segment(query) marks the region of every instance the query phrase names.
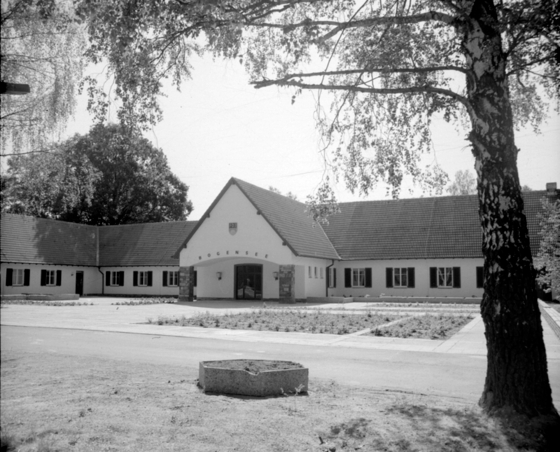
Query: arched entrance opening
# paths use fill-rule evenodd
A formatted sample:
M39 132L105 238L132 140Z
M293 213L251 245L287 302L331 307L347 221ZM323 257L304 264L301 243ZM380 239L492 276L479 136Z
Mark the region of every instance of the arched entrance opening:
M239 264L235 266L235 299L254 300L258 300L262 299L263 277L263 266L260 264Z

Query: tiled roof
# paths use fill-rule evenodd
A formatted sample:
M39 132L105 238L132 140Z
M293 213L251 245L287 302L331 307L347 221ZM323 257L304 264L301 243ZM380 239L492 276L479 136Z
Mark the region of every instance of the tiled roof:
M157 223L111 226L92 226L11 214L2 214L1 247L1 262L10 262L64 265L95 266L139 266L178 265L178 259L172 257L178 246L196 225L195 221ZM97 263L97 238L95 234L99 234L99 263Z
M287 244L297 256L314 257L333 259L339 259L340 257L322 228L318 225L314 224L312 219L307 213L305 204L287 197L256 186L233 177L234 182L255 206L268 223Z
M368 201L345 203L339 205L341 212L329 217L329 224L322 226L342 258L350 260L373 259L417 259L440 258L481 258L481 231L478 215L478 200L476 195L379 201ZM540 199L545 195L545 191L523 193L533 255L537 252L539 246L537 212L540 208Z
M190 233L197 223L196 221L150 223L100 227L100 266L148 266L179 265L178 259L173 257L178 247Z
M1 224L1 262L33 263L38 264L61 265L96 266L97 240L96 236L97 227L73 223L2 213Z

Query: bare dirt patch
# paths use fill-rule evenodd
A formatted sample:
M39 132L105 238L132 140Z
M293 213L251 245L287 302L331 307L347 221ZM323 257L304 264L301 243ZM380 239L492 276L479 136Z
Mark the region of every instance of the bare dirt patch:
M272 360L256 360L232 359L234 360L210 361L206 362L206 367L218 368L222 368L234 370L243 370L255 374L259 374L260 372L274 370L285 370L297 368L304 368L301 364L293 362Z

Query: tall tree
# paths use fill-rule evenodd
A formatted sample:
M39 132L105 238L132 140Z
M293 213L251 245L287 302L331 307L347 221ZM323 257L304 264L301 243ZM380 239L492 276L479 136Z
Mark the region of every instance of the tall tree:
M470 195L476 193L476 180L469 170L458 170L455 175L455 179L452 183L447 189L447 192L452 195Z
M124 96L123 117L143 121L161 93L160 77L172 74L177 85L185 74L184 48L204 31L210 51L245 63L255 87L279 86L295 88L295 97L302 90L318 90L331 107L329 116L318 115L320 129L333 147L334 160L350 189L366 193L380 180L388 182L397 196L405 174L430 185L442 182L441 171L436 167L425 170L419 164L420 157L431 145L430 123L435 114L466 124L476 169L485 277L481 311L486 330L488 361L486 380L480 404L492 414L518 414L554 424L559 431L560 420L552 402L543 337L535 288L535 276L518 174L514 128L526 123L537 127L546 111L544 98L557 100L560 89L559 5L555 0L387 0L344 1L298 0L218 0L210 2L145 2L140 9L133 0L109 1L103 9L98 2L82 1L81 15L88 16L92 39L89 55L94 59L106 57ZM332 202L332 191L326 186L320 188L320 201Z
M59 219L65 221L98 225L104 225L185 220L192 210L192 203L187 199L188 187L171 172L165 154L139 135L133 134L116 125L97 125L85 136L77 135L60 145L55 146L51 154L21 155L9 160L10 180L3 198L5 202L5 211Z
M83 51L86 43L85 27L81 25L74 12L72 0L3 0L1 8L1 33L0 56L2 81L30 85L30 93L25 95L2 95L0 122L2 134L2 154L19 152L23 149L35 150L45 145L53 139L57 139L74 113L84 65Z

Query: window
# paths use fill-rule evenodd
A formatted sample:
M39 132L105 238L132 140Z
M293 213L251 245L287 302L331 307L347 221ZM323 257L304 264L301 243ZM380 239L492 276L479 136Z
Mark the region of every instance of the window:
M178 272L176 271L163 271L163 286L178 286Z
M430 288L460 288L461 286L460 267L430 267Z
M61 286L62 272L61 270L41 270L41 286Z
M308 278L312 278L312 267L310 266L308 266Z
M352 286L355 287L364 287L365 285L365 268L355 268L357 269L352 269Z
M324 267L320 267L320 279L324 279L323 268Z
M336 268L330 267L329 266L327 273L328 287L331 288L335 288L336 286Z
M352 287L361 287L372 288L372 268L345 268L345 287L349 288Z
M479 268L477 265L476 270L476 287L479 288L483 288L484 286L484 271L483 267L480 266Z
M453 277L452 268L448 267L443 267L445 268L438 268L438 279L437 281L438 287L453 287Z
M6 268L6 286L30 286L30 269L20 269Z
M408 287L408 275L407 268L394 268L393 275L394 273L394 287Z
M124 286L124 271L107 271L105 274L105 285L108 286Z
M134 271L133 274L133 286L140 286L144 287L148 286L152 286L152 271Z
M318 276L317 270L317 267L314 267L314 276L316 280Z
M386 268L386 287L389 288L395 287L396 288L415 288L415 267L410 267L408 268Z

